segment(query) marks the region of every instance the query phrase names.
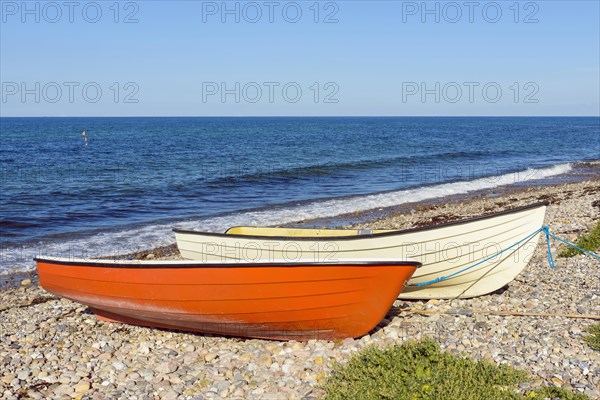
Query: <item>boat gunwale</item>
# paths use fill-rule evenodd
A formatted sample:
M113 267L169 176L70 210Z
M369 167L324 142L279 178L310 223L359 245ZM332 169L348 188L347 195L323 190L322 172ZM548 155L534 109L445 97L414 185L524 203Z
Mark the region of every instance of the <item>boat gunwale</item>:
M383 250L396 249L402 246L425 243L434 243L439 241L439 239L433 239L416 242L405 242L398 244L393 244L382 247L375 247L371 246L357 249L352 249L336 250L335 255L342 253L353 252L367 252L377 250ZM488 240L499 235L495 234L476 241L470 242L463 242L463 245L457 243L457 246L452 247L442 250L419 254L420 257L428 255L440 253L441 251L445 251L463 247L481 242L483 240ZM513 231L519 228L531 225L530 221L501 232L503 234ZM486 230L507 224L504 223L470 231L469 234ZM206 253L188 248L187 247L186 252L198 253L204 256L209 256L214 254L212 253ZM238 244L232 245L225 243L220 246L226 249L237 249ZM301 251L313 254L318 254L323 252L316 250L308 249L304 249ZM444 237L444 239L464 236L464 233L460 233L453 235ZM240 258L230 257L222 254L221 257L233 260L241 260ZM235 233L227 236L248 236L250 235L236 234ZM181 242L194 243L198 242L183 239ZM284 250L272 250L282 253ZM333 236L321 236L330 238ZM518 220L512 220L511 223ZM360 235L364 237L369 235ZM467 254L473 254L475 251ZM450 259L458 258L456 256ZM202 259L200 258L192 258L195 259Z
M54 265L67 266L98 267L120 269L130 268L167 269L188 269L219 268L223 269L238 268L257 268L261 267L276 268L325 267L363 267L367 266L372 267L384 266L389 267L413 267L420 268L422 263L412 259L401 260L397 259L388 261L382 260L342 260L335 262L331 261L327 262L312 261L280 262L270 262L266 261L258 262L237 262L219 263L198 261L194 262L187 261L181 263L168 260L168 262L136 260L115 260L109 263L105 260L73 259L50 258L34 257L33 261Z
M318 241L322 242L333 241L341 241L362 240L370 238L377 238L433 230L447 227L460 225L512 214L543 207L547 207L549 204L548 200L528 205L474 217L453 221L444 222L439 224L421 227L410 228L401 230L394 230L390 232L373 233L357 235L335 236L276 236L254 235L234 234L211 232L207 232L174 228L171 231L181 234L201 235L224 238L242 238L266 240L286 240L309 241ZM228 229L244 226L235 226Z

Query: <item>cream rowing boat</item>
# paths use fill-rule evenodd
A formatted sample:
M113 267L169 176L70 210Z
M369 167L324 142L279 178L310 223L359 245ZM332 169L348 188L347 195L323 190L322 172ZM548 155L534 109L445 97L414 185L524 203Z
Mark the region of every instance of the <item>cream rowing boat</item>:
M455 221L434 226L397 231L338 230L242 227L232 228L223 234L174 229L179 250L184 258L211 261L237 260L269 262L275 259L293 260L300 259L311 259L316 262L368 258L413 258L423 264L405 287L399 298L406 299L418 299L467 298L483 295L501 288L509 283L524 269L536 248L545 214L547 203L540 203L470 219Z

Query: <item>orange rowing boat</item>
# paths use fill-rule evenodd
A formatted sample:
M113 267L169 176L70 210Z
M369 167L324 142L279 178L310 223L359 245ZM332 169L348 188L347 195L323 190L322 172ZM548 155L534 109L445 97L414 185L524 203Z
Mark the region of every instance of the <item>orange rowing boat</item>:
M237 262L125 261L48 258L36 258L41 287L52 293L86 305L101 319L117 322L222 335L283 340L338 339L363 336L379 323L420 263L412 260L346 260L334 262L275 261L266 263Z

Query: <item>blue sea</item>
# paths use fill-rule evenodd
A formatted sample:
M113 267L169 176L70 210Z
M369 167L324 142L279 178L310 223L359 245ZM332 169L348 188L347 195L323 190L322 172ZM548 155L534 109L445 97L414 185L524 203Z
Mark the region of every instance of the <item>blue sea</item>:
M489 117L411 117L340 117L166 118L0 118L1 143L0 272L33 267L31 257L41 255L103 256L142 250L174 242L172 227L218 231L240 224L269 225L345 214L534 180L542 180L571 172L578 162L600 159L600 119L596 117ZM87 130L87 145L81 133Z

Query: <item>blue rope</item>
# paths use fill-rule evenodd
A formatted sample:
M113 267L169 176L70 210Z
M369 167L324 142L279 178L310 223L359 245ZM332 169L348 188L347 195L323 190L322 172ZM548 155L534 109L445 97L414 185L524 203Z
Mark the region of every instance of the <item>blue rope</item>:
M413 286L422 287L437 283L451 278L475 267L503 253L529 239L540 232L544 232L546 237L548 261L551 268L554 269L555 265L550 245L550 238L555 239L576 249L595 258L600 260L600 256L584 249L576 245L558 237L549 232L549 227L544 225L529 235L510 246L483 260L449 275L436 278L426 282L417 283Z
M549 232L549 229L546 225L542 228L546 234L547 238L551 237L578 250L599 260L600 260L600 256L596 254L586 250L576 245L558 237L554 235ZM549 238L548 241L549 243ZM551 258L551 253L550 256Z
M555 265L552 254L550 244L550 236L549 227L544 225L541 229L545 234L546 238L547 248L548 262L552 270L553 268L554 270Z
M533 232L523 239L522 239L510 246L489 257L486 258L472 265L446 276L439 277L432 280L426 282L416 283L415 286L419 287L426 286L446 280L451 278L475 267L503 253L527 240L542 231L542 227Z

